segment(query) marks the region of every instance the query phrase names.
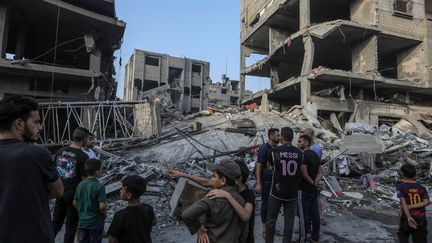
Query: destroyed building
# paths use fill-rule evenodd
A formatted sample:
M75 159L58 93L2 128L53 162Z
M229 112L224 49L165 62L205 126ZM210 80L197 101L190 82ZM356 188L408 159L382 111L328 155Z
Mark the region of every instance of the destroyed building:
M208 100L209 105L218 106L240 106L240 95L239 80L231 80L225 75L223 75L221 82L217 82L209 86L208 96L209 102ZM252 96L252 91L246 90L244 95L246 100L250 99Z
M203 61L195 60L187 58L173 57L166 54L163 54L140 50L135 50L126 66L124 96L125 101L139 100L147 98L152 98L164 93L169 93L171 101L178 111L185 112L198 112L203 109L207 109L208 99L207 95L210 82L209 74L210 68L210 63Z
M116 18L115 1L89 1L79 0L75 1L67 0L60 1L48 0L33 1L29 0L17 1L4 1L0 2L0 44L1 48L0 67L0 98L12 94L21 94L31 96L40 100L59 101L107 100L115 98L116 87L113 52L120 47L126 24Z
M295 105L301 105L313 116L328 119L332 113L339 114L338 120L342 123L348 120L376 125L386 120L397 121L405 115L423 116L432 111L430 99L432 92L432 47L432 2L425 0L395 0L389 1L361 0L241 0L241 90L244 90L246 76L270 77L271 89L254 95L250 102L259 102L263 93L267 93L270 105L281 111L286 110ZM246 67L247 57L256 54L264 55L262 59Z

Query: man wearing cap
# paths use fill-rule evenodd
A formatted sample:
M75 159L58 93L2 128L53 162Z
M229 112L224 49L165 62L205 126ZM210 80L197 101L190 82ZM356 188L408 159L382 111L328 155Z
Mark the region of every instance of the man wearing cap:
M205 197L188 208L182 213L182 218L192 234L197 233L202 224L207 230L208 237L211 243L215 242L234 243L239 242L240 236L245 229L245 224L235 212L230 203L225 198L218 198L212 199ZM213 175L211 180L214 189L222 189L228 192L244 207L244 200L237 192L235 185L235 179L241 175L239 166L234 161L223 161L218 164L207 164L207 168L213 172ZM204 219L200 216L205 216Z

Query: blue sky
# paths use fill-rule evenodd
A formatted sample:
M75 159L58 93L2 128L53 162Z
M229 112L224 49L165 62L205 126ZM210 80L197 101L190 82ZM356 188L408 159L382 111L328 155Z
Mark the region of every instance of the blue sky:
M210 62L210 78L215 82L220 80L221 75L227 71L227 75L232 79L239 79L240 45L240 0L116 0L117 17L127 23L122 49L115 54L122 57L122 66L120 71L117 64L117 79L119 83L117 95L123 98L124 67L135 48L145 50L164 53L174 56L193 58ZM247 78L246 88L255 92L268 87L268 80L256 78Z

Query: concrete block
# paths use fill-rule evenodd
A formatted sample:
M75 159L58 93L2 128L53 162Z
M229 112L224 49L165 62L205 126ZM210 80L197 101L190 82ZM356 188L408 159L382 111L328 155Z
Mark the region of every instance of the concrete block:
M170 214L171 217L180 217L182 212L187 208L197 201L201 199L206 196L210 189L202 186L192 181L185 178L180 178L173 193L170 201L170 205L171 209Z
M341 151L346 151L346 154L358 154L362 152L374 153L375 154L383 153L385 149L385 146L382 140L372 135L368 134L355 134L350 136L346 136L341 142L340 147Z

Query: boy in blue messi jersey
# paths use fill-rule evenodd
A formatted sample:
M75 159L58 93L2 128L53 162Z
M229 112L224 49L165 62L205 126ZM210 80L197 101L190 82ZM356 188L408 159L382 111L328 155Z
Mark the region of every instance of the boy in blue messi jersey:
M400 214L400 220L398 234L399 242L409 242L409 236L411 235L414 243L427 242L427 224L425 207L430 204L428 193L424 186L416 182L414 179L416 175L416 171L415 167L409 164L404 164L400 170L400 174L403 180L403 182L397 185L397 195L400 200L401 213Z

